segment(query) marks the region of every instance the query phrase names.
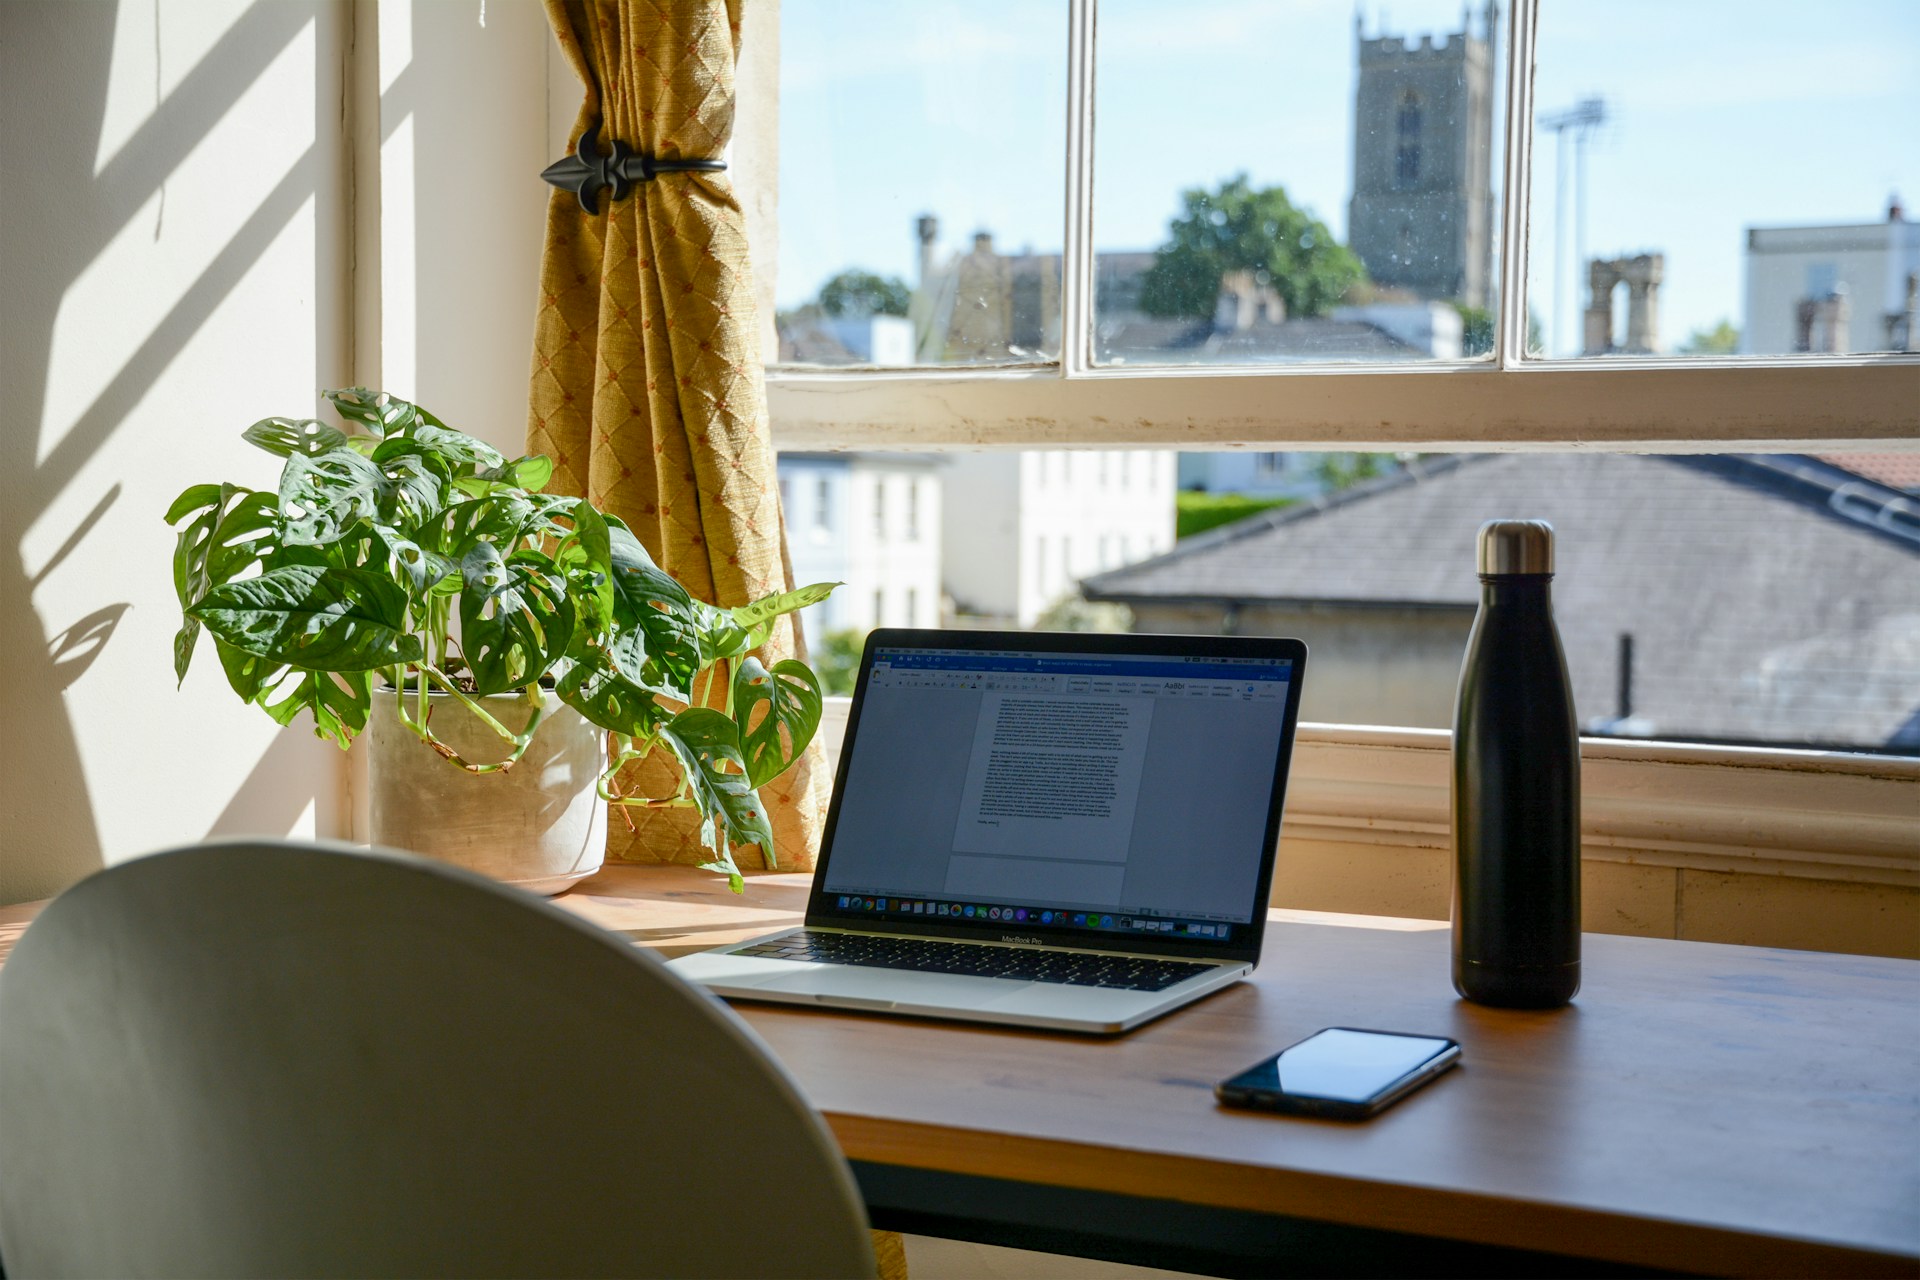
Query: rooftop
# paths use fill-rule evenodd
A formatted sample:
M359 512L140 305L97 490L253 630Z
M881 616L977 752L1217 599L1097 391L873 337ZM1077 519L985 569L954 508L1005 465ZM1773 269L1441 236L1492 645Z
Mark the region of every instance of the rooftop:
M1620 635L1634 635L1635 709L1663 737L1920 748L1920 527L1903 494L1817 458L1802 456L1663 457L1607 454L1501 454L1432 458L1318 504L1267 513L1184 541L1164 556L1086 580L1087 598L1128 602L1302 603L1325 607L1470 610L1478 600L1472 548L1481 522L1502 517L1548 518L1559 534L1555 609L1580 705L1587 716L1614 706Z

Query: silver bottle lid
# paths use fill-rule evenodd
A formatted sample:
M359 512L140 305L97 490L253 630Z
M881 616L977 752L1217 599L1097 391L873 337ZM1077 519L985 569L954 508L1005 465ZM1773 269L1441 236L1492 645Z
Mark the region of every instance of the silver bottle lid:
M1477 549L1478 572L1482 575L1550 574L1554 572L1554 536L1552 527L1547 521L1508 519L1487 521L1479 530Z

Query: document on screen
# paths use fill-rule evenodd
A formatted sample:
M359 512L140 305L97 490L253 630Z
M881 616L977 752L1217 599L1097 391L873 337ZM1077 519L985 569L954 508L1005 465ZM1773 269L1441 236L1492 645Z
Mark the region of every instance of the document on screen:
M955 833L954 851L1016 857L1123 862L1127 856L1153 710L1152 697L1050 696L992 691L983 696Z

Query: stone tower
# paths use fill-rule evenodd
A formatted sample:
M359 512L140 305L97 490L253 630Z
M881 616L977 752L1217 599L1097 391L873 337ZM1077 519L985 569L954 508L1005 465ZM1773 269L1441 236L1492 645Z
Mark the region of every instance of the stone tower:
M1482 31L1474 34L1470 14L1463 14L1462 29L1436 44L1431 34L1414 41L1382 32L1370 40L1357 17L1358 71L1354 127L1354 172L1348 242L1377 284L1408 290L1424 298L1456 301L1479 308L1488 305L1492 252L1492 175L1495 54L1500 9L1490 0L1482 12Z

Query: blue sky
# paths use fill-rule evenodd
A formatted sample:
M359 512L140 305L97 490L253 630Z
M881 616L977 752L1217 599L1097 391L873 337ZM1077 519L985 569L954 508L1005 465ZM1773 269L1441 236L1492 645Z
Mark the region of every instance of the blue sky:
M1544 0L1535 105L1547 111L1599 93L1612 115L1588 148L1587 248L1592 257L1653 249L1667 255L1661 326L1672 341L1724 317L1739 320L1744 232L1747 226L1879 221L1892 190L1920 209L1920 0ZM782 6L780 305L800 304L836 271L854 265L913 279L915 217L929 211L940 217L942 249L962 247L977 229L991 230L1001 248L1057 251L1062 241L1066 4L1044 0L785 0ZM1094 239L1099 249L1150 249L1161 241L1180 192L1246 170L1258 185L1280 184L1345 238L1351 167L1356 11L1370 33L1437 34L1461 29L1460 0L1100 0ZM1544 319L1551 306L1555 155L1550 134L1536 140L1532 304Z

